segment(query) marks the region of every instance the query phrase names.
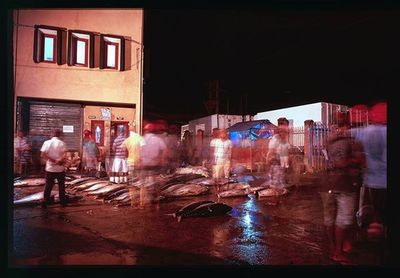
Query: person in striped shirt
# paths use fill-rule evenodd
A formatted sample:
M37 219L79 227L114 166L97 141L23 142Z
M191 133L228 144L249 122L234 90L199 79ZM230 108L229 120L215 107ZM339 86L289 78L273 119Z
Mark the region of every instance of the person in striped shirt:
M127 181L128 170L127 159L127 151L123 144L126 138L125 138L123 126L119 126L118 129L118 134L114 141L112 146L113 150L115 153L114 159L112 167L110 180L111 182L120 183L126 183Z

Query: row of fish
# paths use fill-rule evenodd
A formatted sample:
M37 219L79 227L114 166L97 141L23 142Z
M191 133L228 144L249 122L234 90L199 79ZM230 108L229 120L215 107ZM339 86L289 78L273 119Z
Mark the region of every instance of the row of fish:
M246 196L250 194L255 194L258 198L283 195L287 193L287 189L270 188L265 184L254 188L247 183L241 183L234 179L220 179L217 184L208 175L203 168L187 167L189 169L179 168L173 174L167 175L157 175L148 177L144 179L135 178L130 180L130 184L117 184L109 182L107 178L99 179L92 177L75 177L66 179L66 185L71 201L74 196L90 196L107 203L117 206L131 205L140 195L140 189L143 188L154 191L156 196L155 201L172 198L187 197L196 196L210 193L210 189L215 188L217 192L217 197L222 198ZM13 186L32 186L43 183L44 185L44 178L32 178L34 179L16 180ZM24 204L32 200L36 201L40 196L40 192L30 196L14 201L15 204Z
M43 199L43 192L39 192L32 194L22 198L14 201L14 206L21 206L38 205L42 203ZM60 202L60 200L58 191L54 190L53 190L50 195L51 203L52 203L56 204ZM82 197L82 196L66 193L66 198L67 202L75 202L83 198Z
M269 197L273 197L285 195L288 193L288 190L284 188L283 189L279 188L273 188L264 186L252 187L248 186L250 187L244 188L236 188L228 190L227 190L217 193L217 197L220 198L239 197L244 196L248 196L252 194L253 194L258 198Z

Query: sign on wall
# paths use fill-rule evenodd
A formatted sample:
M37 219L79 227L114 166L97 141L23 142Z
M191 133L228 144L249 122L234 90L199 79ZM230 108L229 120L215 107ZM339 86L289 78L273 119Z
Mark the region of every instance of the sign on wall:
M63 133L73 133L74 131L74 126L72 125L63 125Z
M111 120L111 108L101 108L100 111L101 109L101 114L100 118L103 120Z

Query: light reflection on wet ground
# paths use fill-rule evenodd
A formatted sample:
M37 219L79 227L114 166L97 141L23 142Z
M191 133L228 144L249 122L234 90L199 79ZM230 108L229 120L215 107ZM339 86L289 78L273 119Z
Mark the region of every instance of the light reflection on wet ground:
M291 193L283 197L279 205L271 206L267 199L257 199L253 196L224 199L219 200L235 208L227 215L215 217L185 218L180 223L170 215L181 207L196 200L217 200L214 195L210 195L163 202L158 205L140 210L132 207L117 208L90 199L62 208L57 205L50 206L46 212L37 207L15 209L13 231L15 263L22 265L149 265L325 265L332 265L326 254L326 247L322 218L322 208L316 187L304 187L292 188ZM378 251L375 246L369 246L370 249L360 249L367 254L355 258L355 264L372 265L380 263Z

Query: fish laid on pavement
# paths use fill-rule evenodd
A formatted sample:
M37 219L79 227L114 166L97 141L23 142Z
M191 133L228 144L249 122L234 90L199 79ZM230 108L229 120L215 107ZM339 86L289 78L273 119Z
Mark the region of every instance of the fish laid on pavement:
M176 186L178 187L173 186L173 190L169 190L170 188L161 192L160 195L164 196L165 197L179 197L196 196L207 193L209 190L208 186L197 184L184 184L181 186Z
M177 174L173 177L167 180L163 180L163 184L162 185L161 183L159 187L161 191L166 189L173 185L178 184L186 183L188 182L202 177L202 176L197 174L193 174L189 173L191 174Z
M244 183L226 183L228 184L220 185L218 187L219 191L225 191L235 189L245 189L251 187L248 184Z
M218 198L238 197L248 196L248 192L247 189L231 189L233 190L222 191L224 192L219 192L217 195Z
M210 185L214 185L215 183L213 179L211 178L207 178L201 177L203 178L197 178L193 180L190 181L190 183L205 185L210 186Z
M80 184L89 180L91 180L94 178L92 177L82 177L84 178L79 178L72 181L68 182L69 183L67 184L72 186Z
M14 205L16 206L20 206L37 205L43 202L43 191L42 191L27 196L20 199L14 201ZM59 195L58 190L53 190L50 195L52 200L52 203L59 203ZM73 195L66 193L66 196L67 202L72 202L80 199L83 197L79 196Z
M263 186L262 184L261 186L249 187L248 190L249 194L254 194L258 191L267 189L270 187L266 185Z
M45 185L45 178L27 178L23 179L20 179L14 182L14 186L24 186L28 187L33 186L38 186Z
M177 216L178 222L180 222L182 218L195 217L201 217L216 216L223 215L231 211L232 209L233 208L223 203L210 202L206 202L197 206L193 204L190 209L185 209L184 211L186 212L179 214L181 215Z
M209 203L216 203L213 201L207 200L205 201L201 201L193 202L189 204L184 206L174 213L172 214L175 218L178 217L179 217L188 213L197 207L204 204Z
M119 190L111 193L109 193L103 198L104 202L108 202L106 201L111 200L116 197L124 193L129 192L129 189L127 188L123 188Z
M87 193L93 191L94 191L109 185L112 184L108 181L103 181L101 182L95 183L95 184L83 190L83 192Z
M14 205L27 205L32 204L30 205L38 204L43 201L43 191L35 193L14 201ZM50 196L55 196L58 192L58 190L52 190Z
M209 172L207 168L202 166L189 166L187 167L177 168L175 172L175 173L180 174L196 174L201 175L205 177L209 177L210 176Z
M258 198L267 197L280 196L284 195L288 193L288 190L286 189L272 188L268 188L266 189L257 191L255 194Z
M126 192L106 202L108 203L115 204L119 202L121 202L125 200L130 200L130 196L129 192Z
M174 191L175 190L182 187L186 185L185 183L179 183L172 185L167 188L161 190L160 194L163 195L167 195Z
M127 187L125 186L127 185L115 184L109 184L111 185L107 185L99 189L92 191L89 192L88 195L96 195L99 197L105 196L107 194L111 192L114 192Z
M80 191L90 188L90 187L100 183L104 183L105 181L96 180L92 181L94 180L89 180L85 182L83 182L83 183L72 187L72 189L76 191Z

